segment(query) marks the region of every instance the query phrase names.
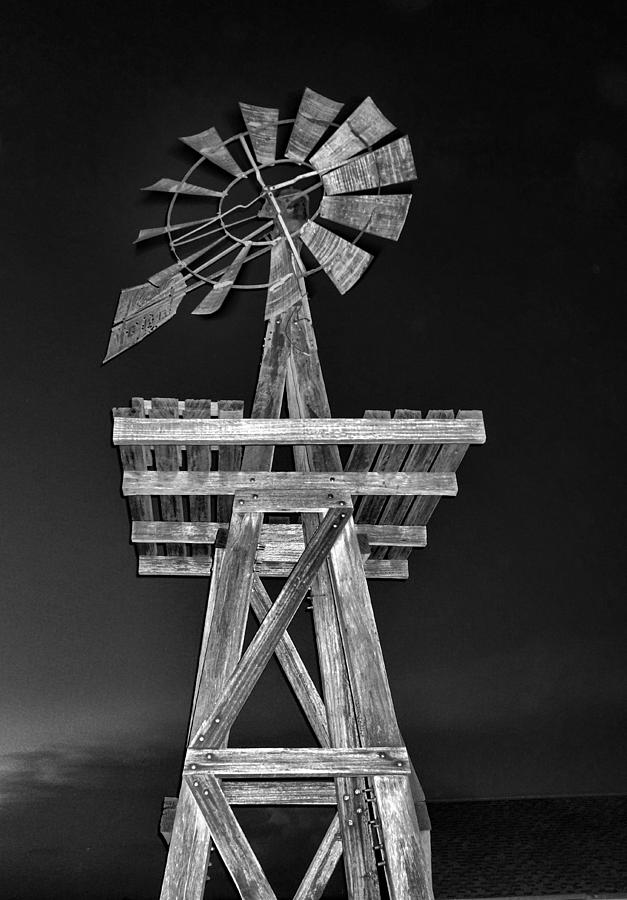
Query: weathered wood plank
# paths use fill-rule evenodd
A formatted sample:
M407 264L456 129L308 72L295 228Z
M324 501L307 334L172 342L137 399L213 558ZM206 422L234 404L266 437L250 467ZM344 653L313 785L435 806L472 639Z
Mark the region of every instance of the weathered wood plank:
M342 853L342 845L339 818L336 813L295 895L293 900L317 900L321 897Z
M162 178L153 184L140 189L146 191L150 191L183 194L190 196L219 198L223 196L225 192L220 192L203 187L187 182L183 182L167 178Z
M134 521L132 525L131 542L140 544L152 542L183 542L191 544L214 544L219 530L228 531L228 524L215 522L178 522L174 523ZM357 535L365 535L372 546L400 546L425 547L427 539L425 526L406 526L390 524L361 524L357 523ZM258 548L274 553L280 552L301 554L304 548L303 529L301 524L264 524L261 529Z
M155 466L158 472L171 474L178 472L180 463L180 448L175 444L155 446L154 450ZM186 519L182 497L172 495L168 496L160 496L158 501L162 520L167 521L182 521ZM153 398L152 403L151 416L155 419L163 419L178 420L178 402L176 398ZM185 557L186 553L185 545L170 543L166 547L166 556Z
M434 472L441 471L455 472L466 454L469 444L464 443L441 446L437 455L431 465L430 471ZM403 522L409 525L427 524L437 505L437 502L412 502ZM407 548L391 548L387 555L392 559L407 558L410 552ZM462 421L468 416L473 416L473 411L460 411L455 421Z
M205 315L212 314L220 309L236 280L250 250L250 245L245 245L238 253L236 257L216 283L203 298L199 304L192 310L192 314L197 315Z
M301 229L298 235L341 294L345 294L359 279L373 259L371 254L318 224L312 220L308 220Z
M237 776L292 777L337 776L369 776L377 774L408 777L410 770L406 747L390 746L375 747L305 748L232 748L188 749L185 760L184 773L189 776L209 772L220 777Z
M379 449L379 444L355 444L352 448L344 470L348 471L368 471L371 467L373 461ZM375 419L389 421L391 417L390 411L386 410L366 410L364 414L364 418L369 419Z
M403 471L428 471L439 449L439 444L424 444L412 446L403 465ZM388 498L378 521L387 522L404 523L414 498L397 496ZM427 414L427 419L443 419L452 420L454 416L453 410L430 410ZM374 558L390 558L388 548L377 548L373 553Z
M189 473L207 472L211 470L211 450L206 445L202 446L188 445L186 451L187 469ZM211 521L211 497L204 495L194 495L189 497L189 510L191 522L206 525ZM185 403L183 418L211 418L212 412L212 405L209 399L188 399ZM195 557L202 556L211 556L211 549L206 541L202 544L194 542L191 548L191 555ZM175 523L164 523L175 527L179 526L179 531L183 533L183 527L186 523L179 522Z
M181 141L192 148L219 167L235 176L243 174L241 169L232 156L224 144L214 126L208 129L195 135L180 138Z
M343 194L412 181L417 177L410 144L405 136L374 151L350 160L341 167L322 176L324 190L326 195Z
M461 410L457 419L450 421L424 419L418 420L393 420L320 418L316 419L260 419L163 420L114 418L113 441L114 445L153 445L177 443L185 444L233 445L321 444L424 443L485 443L485 432L482 414L465 415Z
M242 447L237 445L231 446L220 446L218 450L218 467L221 472L234 472L239 470L242 462ZM218 414L219 420L233 421L242 419L244 406L243 401L237 400L221 400L218 404ZM231 497L219 494L216 501L216 517L218 521L228 521L231 515L233 503Z
M349 520L349 514L341 510L330 510L306 546L302 557L294 567L285 585L260 626L239 663L224 685L210 713L198 730L191 744L195 748L199 746L202 738L205 746L217 746L228 732L235 719L275 650L280 639L311 585L313 578Z
M395 241L399 239L406 219L411 199L411 194L396 194L392 195L365 196L323 196L319 209L319 215L327 220L350 227L357 231L362 231Z
M338 165L343 161L369 148L395 130L395 126L384 117L371 98L367 97L348 117L345 121L311 158L312 165L319 171Z
M430 867L423 854L419 830L411 795L406 779L392 776L374 776L373 781L382 828L382 833L386 863L386 875L391 900L433 900L430 877Z
M216 778L209 774L205 774L200 778L187 780L199 806L209 825L216 846L243 900L278 900L268 882L261 866L231 809Z
M207 822L184 778L177 805L164 876L159 900L201 900L205 889L210 839Z
M396 473L395 477L400 474L400 470L411 445L407 444L396 444L394 445L385 445L380 448L374 463L374 469L380 473L392 472ZM387 491L381 493L372 491L377 496L370 496L362 500L355 514L355 521L376 523L386 501ZM419 410L397 409L394 414L394 420L407 419L421 419L421 414Z
M138 562L138 576L176 576L209 577L212 571L211 559L207 557L170 557L159 555L155 556L140 556ZM406 580L409 576L407 559L368 559L363 564L366 578L370 580ZM288 578L294 567L293 561L262 560L257 559L254 565L254 572L262 578Z
M175 493L187 495L232 494L241 493L245 498L250 492L258 493L259 502L269 499L273 502L273 495L305 492L320 493L326 490L328 500L333 501L339 494L372 495L374 501L364 504L365 512L359 517L363 520L374 520L385 503L385 495L438 495L456 496L457 482L454 474L447 472L402 472L398 471L409 445L387 445L379 454L376 471L370 472L256 472L226 471L126 472L123 477L122 490L124 495L154 495L161 496Z
M257 106L240 102L239 106L252 144L255 156L259 164L271 164L275 162L276 154L276 144L279 115L279 109Z
M287 312L301 299L303 288L295 270L292 252L285 238L273 245L270 254L270 270L269 279L270 285L268 289L265 310L265 320L269 319Z
M334 583L337 611L347 663L361 741L368 746L377 743L402 743L395 714L372 607L358 551L356 531L351 519L330 552L329 567ZM420 850L419 829L408 780L390 778L389 780L373 779L386 852L391 864L386 872L392 900L411 900L430 897L429 874Z
M147 464L147 456L150 452L145 446L130 446L120 447L119 452L122 465L124 471L145 471ZM150 523L153 517L152 501L150 497L133 497L128 500L131 518L135 522ZM143 417L145 413L144 408L144 402L142 398L133 398L131 407L115 409L113 411L114 415L125 417ZM155 543L149 542L137 550L140 555L157 556L157 548Z
M315 735L322 746L330 746L325 707L300 655L286 630L278 642L275 652L280 665ZM260 624L271 610L272 602L260 581L257 577L253 582L251 597L251 607Z
M290 136L285 156L297 162L304 162L343 107L343 103L334 101L306 87L302 97L297 114Z

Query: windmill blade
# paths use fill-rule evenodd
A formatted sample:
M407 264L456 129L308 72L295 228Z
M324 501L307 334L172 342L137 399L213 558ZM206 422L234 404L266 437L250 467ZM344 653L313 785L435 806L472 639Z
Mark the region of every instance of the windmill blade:
M207 224L216 221L216 217L213 216L208 218L180 223L173 225L151 228L141 229L133 243L136 244L142 241L167 234L190 227Z
M276 143L278 126L279 110L251 105L240 102L239 106L251 140L255 156L259 164L274 164L276 155Z
M224 170L236 176L243 175L242 170L226 147L214 126L204 131L194 135L180 138L182 142L196 150L200 154Z
M138 343L174 316L187 289L185 281L181 275L177 273L166 286L160 289L148 284L126 289L121 292L107 351L103 362L106 362Z
M185 182L178 181L166 178L162 178L154 184L140 189L146 191L153 191L171 193L179 193L192 196L213 197L219 198L224 196L224 192L220 192Z
M361 196L324 196L319 208L319 215L333 222L351 227L357 231L362 231L392 240L398 240L404 225L411 200L411 194L397 194L393 195Z
M407 137L402 137L387 145L357 158L349 161L342 166L322 176L323 187L327 195L347 193L415 180L417 176L410 144Z
M380 140L395 130L395 126L385 118L371 98L367 97L326 142L311 158L312 165L319 171L324 170L337 165L360 152L367 150Z
M205 247L148 277L150 283L159 287L163 287L174 275L180 272L219 243L227 238L223 236Z
M333 282L340 293L344 294L357 282L373 258L371 254L312 221L308 220L299 232L299 236L326 273Z
M280 315L289 309L302 298L304 287L302 280L296 273L294 266L293 253L289 246L286 238L282 238L271 248L269 284L265 312L265 320Z
M342 108L344 104L329 99L308 88L305 88L289 140L285 156L297 162L304 162Z
M250 244L242 248L233 262L228 268L217 284L212 288L197 307L191 313L195 315L203 315L213 313L220 309L235 281L250 249Z

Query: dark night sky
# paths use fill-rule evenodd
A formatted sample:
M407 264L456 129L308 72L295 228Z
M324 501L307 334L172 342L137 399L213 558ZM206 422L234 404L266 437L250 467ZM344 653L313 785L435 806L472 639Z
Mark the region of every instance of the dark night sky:
M470 451L461 467L459 497L441 502L429 528L429 548L413 553L410 583L372 586L398 717L429 798L627 792L624 745L626 672L623 550L621 374L623 338L619 315L625 295L627 66L624 57L626 15L623 2L454 2L419 0L328 4L57 3L4 2L1 23L0 138L5 425L2 631L0 635L0 894L4 899L157 897L165 855L156 834L162 795L176 793L207 587L202 579L138 579L111 432L110 409L137 395L252 399L263 332L263 298L249 293L233 295L214 318L190 317L193 299L183 303L176 318L132 351L100 367L120 287L137 284L168 261L165 246L137 252L131 244L139 228L161 224L165 204L137 191L161 176L180 177L194 157L175 140L215 124L226 136L234 131L237 100L277 107L293 116L304 85L352 105L368 94L412 141L419 173L407 225L398 244L386 244L366 277L342 299L323 277L310 290L320 352L334 415L359 416L365 408L479 408L484 410L489 443ZM233 737L248 745L308 743L303 723L281 718L279 678L271 671ZM307 843L305 819L271 813L251 826L261 844L273 824L284 846ZM302 612L295 628L306 636L307 614Z

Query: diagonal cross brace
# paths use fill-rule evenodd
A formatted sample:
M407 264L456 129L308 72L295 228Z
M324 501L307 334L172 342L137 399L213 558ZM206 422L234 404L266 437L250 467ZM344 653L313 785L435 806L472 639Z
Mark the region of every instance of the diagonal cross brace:
M348 506L329 510L293 569L283 588L240 661L229 678L225 682L211 713L201 724L190 744L191 749L219 746L227 735L241 709L275 650L281 638L292 619L317 573L350 518L353 509Z

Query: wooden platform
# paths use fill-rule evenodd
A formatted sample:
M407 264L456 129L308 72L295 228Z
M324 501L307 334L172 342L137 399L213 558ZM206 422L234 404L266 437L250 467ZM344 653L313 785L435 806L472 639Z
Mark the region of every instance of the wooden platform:
M372 410L355 419L243 419L243 401L178 400L173 398L133 399L130 407L114 409L113 441L119 448L123 471L122 490L127 499L132 525L131 540L137 546L139 575L180 575L205 577L211 574L213 546L224 546L235 493L241 511L270 510L262 529L254 566L260 576L286 578L305 547L300 512L319 512L333 506L353 505L366 577L378 579L407 579L408 558L413 548L426 546L426 526L441 497L457 494L456 471L469 445L485 441L482 414L476 411L431 410L424 419L419 411L402 409L395 412ZM240 471L243 445L338 445L343 448L343 472Z

